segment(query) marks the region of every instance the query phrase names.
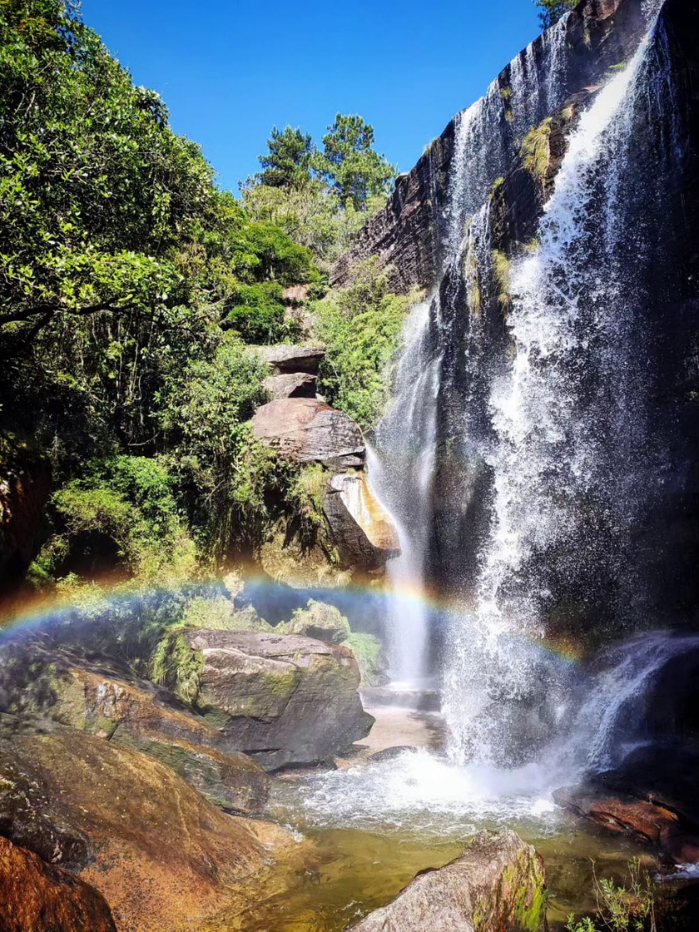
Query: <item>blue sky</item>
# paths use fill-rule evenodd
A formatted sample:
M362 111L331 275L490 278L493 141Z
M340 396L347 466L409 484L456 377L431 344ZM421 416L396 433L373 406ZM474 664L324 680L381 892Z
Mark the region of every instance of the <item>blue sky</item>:
M375 127L377 148L403 171L413 166L426 144L440 133L453 114L478 98L502 67L540 31L533 0L346 0L342 2L256 0L83 0L84 20L101 34L110 51L132 72L135 82L158 90L169 107L173 128L198 142L217 171L220 184L237 192L237 182L255 171L271 126L298 125L318 140L337 112L359 113Z

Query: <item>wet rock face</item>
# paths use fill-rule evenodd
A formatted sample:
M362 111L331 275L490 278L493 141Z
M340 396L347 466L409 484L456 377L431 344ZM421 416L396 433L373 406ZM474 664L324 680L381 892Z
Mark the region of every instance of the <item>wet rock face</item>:
M373 570L384 566L388 559L400 554L400 544L397 533L389 516L375 497L368 485L365 472L352 472L332 477L325 499L324 508L332 536L336 544L342 563Z
M103 896L93 887L63 870L45 863L37 855L16 846L0 836L0 928L5 932L83 932L116 932L117 928L108 905Z
M394 290L405 293L414 285L427 288L435 283L444 255L443 241L449 212L449 182L455 151L455 124L453 120L427 150L412 170L397 179L395 191L386 208L366 225L356 238L350 251L337 262L332 274L333 285L344 285L350 280L354 266L368 257L378 256L383 265L390 267L390 284ZM569 18L563 53L566 57L567 95L573 95L604 78L608 68L628 60L638 41L642 27L640 3L636 0L587 0L575 8ZM489 188L499 175L506 174L517 148L516 129L508 113L508 90L511 86L512 68L509 64L496 80L503 93L497 113L493 114L493 146L502 146L503 154L477 201L478 206L485 200ZM545 41L541 38L534 43L533 56L539 75L537 90L545 85L546 74L553 64L546 59ZM540 101L530 100L531 114L525 133L549 115L543 94Z
M532 847L526 844L511 830L494 835L481 833L463 855L442 868L421 873L387 906L373 912L351 928L354 932L456 932L535 932L545 926L545 904L543 863Z
M366 450L360 429L352 419L321 401L311 399L289 398L271 402L259 408L253 418L253 431L256 437L278 451L283 456L300 464L318 462L331 468L362 467Z
M221 749L244 751L268 771L289 764L308 763L329 760L368 734L374 719L363 711L358 692L360 677L357 662L348 648L293 635L242 633L207 630L190 630L185 637L193 651L201 652L202 664L197 704L209 723L219 731Z
M3 792L22 781L36 792L34 811L15 809L2 823L2 832L13 841L23 836L33 851L43 841L26 830L26 819L40 815L43 824L86 839L88 860L72 869L80 869L80 880L93 885L109 903L120 932L174 932L203 926L222 913L248 909L259 900L262 888L267 895L283 890L290 879L285 867L295 871L302 848L286 830L265 822L232 817L220 811L166 766L141 753L85 733L69 732L53 735L17 737L2 747L3 760L12 760L16 777L3 772ZM102 929L87 923L75 929ZM41 927L28 925L22 931Z

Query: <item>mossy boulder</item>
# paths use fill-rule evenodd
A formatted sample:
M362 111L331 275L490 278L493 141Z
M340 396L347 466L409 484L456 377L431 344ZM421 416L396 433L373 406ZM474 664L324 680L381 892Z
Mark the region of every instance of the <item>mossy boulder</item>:
M290 620L277 626L275 630L277 634L290 634L301 635L327 642L334 643L346 642L351 634L349 622L336 607L328 604L310 599L306 608L296 610Z
M466 932L538 932L545 927L546 898L543 862L532 847L524 842L511 829L495 834L486 832L480 833L462 855L442 868L421 873L388 905L373 912L352 928L353 932L384 932L388 929L398 929L402 932L452 932L456 929Z
M103 895L111 908L120 932L174 932L214 926L218 917L233 916L255 909L264 898L285 892L310 855L310 845L300 842L287 830L267 822L231 816L219 810L169 768L143 753L85 733L67 730L59 734L15 737L1 746L1 761L12 761L11 769L4 766L0 783L0 823L4 837L46 857L53 837L59 833L85 839L86 849L79 861L62 862ZM29 792L32 806L10 805L11 797ZM37 830L37 818L48 832L44 837ZM27 820L35 819L33 831L27 831ZM61 849L56 849L54 859L61 859Z
M46 863L35 854L12 844L9 840L0 836L0 928L6 932L117 932L117 928L106 900L95 888L61 869Z
M90 733L120 745L141 750L168 766L207 797L222 807L248 813L260 813L269 795L270 779L258 765L242 753L227 753L217 748L220 736L203 718L192 713L165 690L135 676L128 670L103 661L89 661L66 652L50 651L34 646L27 649L22 665L15 653L15 666L4 666L0 678L5 696L2 711L22 717L25 730L46 730L48 722Z
M360 674L356 659L348 648L296 635L219 631L192 629L184 636L193 654L200 656L202 664L196 706L220 735L219 747L225 750L238 750L250 755L266 769L275 769L287 764L300 764L328 760L348 749L353 742L367 736L374 719L364 712L358 693Z

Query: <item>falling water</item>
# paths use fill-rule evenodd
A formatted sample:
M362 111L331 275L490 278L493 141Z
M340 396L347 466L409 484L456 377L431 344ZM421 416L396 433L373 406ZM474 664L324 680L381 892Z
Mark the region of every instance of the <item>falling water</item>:
M511 272L512 305L507 323L515 354L504 378L496 379L490 392L490 414L496 440L484 454L493 474L493 496L490 534L481 556L475 607L455 616L450 663L445 676L445 710L453 737L451 752L458 759L474 755L508 764L550 737L565 676L565 665L544 660L532 643L544 634L545 614L554 607L557 584L572 586L592 566L600 582L614 579L627 556L628 530L651 492L641 478L650 456L644 423L644 384L634 355L640 334L629 271L618 259L618 243L625 219L622 209L625 161L636 109L645 103L650 32L630 64L600 91L574 132L540 225L537 245Z

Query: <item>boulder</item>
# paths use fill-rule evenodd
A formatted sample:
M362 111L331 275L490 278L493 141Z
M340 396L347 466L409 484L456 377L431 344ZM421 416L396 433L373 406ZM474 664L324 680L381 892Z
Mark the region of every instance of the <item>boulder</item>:
M109 907L103 896L93 887L63 870L45 863L36 855L12 844L9 840L0 837L0 928L6 932L113 932L117 929Z
M326 353L325 347L319 346L304 346L283 344L279 345L253 347L254 351L259 355L270 365L273 375L277 375L289 373L306 373L312 375L317 375L320 364Z
M47 719L58 724L94 734L120 745L139 749L166 765L219 806L247 813L261 813L269 795L270 779L259 766L243 754L234 752L226 753L216 748L220 736L201 717L191 714L166 691L104 662L91 662L62 651L47 651L35 646L28 648L21 665L15 653L14 663L4 663L0 669L0 696L2 711L22 716L25 721Z
M300 635L319 640L339 644L346 641L350 637L351 633L349 622L336 607L328 604L310 599L305 609L296 610L291 619L278 625L275 630L277 634L291 634Z
M256 410L252 423L254 435L264 443L277 450L281 455L299 463L321 462L329 467L340 469L363 466L366 451L365 444L360 430L353 420L323 402L314 399L289 398L272 401Z
M266 378L263 382L263 386L272 400L300 397L305 398L316 398L317 377L306 373L289 373L287 374L273 375Z
M377 569L385 565L387 560L400 554L400 544L396 530L389 516L370 488L365 473L356 471L333 476L330 481L330 487L324 501L324 509L332 535L343 564L361 567L368 570Z
M79 731L52 735L15 737L1 749L0 820L3 835L16 844L21 837L24 846L55 863L61 860L107 898L120 932L180 932L213 923L214 917L254 908L264 896L287 890L307 851L289 831L269 823L230 816L219 810L171 770L146 755ZM51 845L56 837L83 838L85 847L79 858L68 858L65 849Z
M699 833L686 824L679 814L659 803L618 792L587 786L561 788L554 793L554 799L557 804L578 816L609 832L626 835L643 844L650 845L670 857L676 864L699 863Z
M388 905L373 912L351 928L355 932L489 932L535 932L545 925L545 885L543 863L533 848L525 843L510 829L497 834L481 833L461 856L440 869L423 871Z
M191 630L184 636L191 650L200 656L199 684L196 704L207 720L220 731L220 749L243 751L268 770L291 764L311 763L331 759L368 734L374 719L364 711L357 691L361 679L357 663L350 649L300 636L202 630Z

